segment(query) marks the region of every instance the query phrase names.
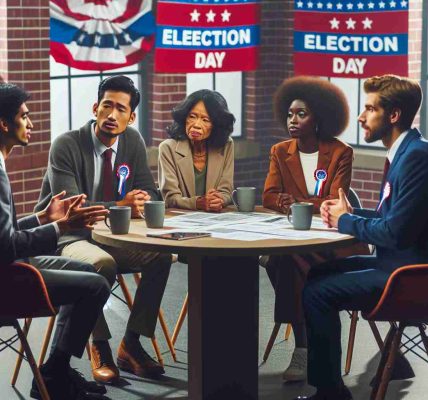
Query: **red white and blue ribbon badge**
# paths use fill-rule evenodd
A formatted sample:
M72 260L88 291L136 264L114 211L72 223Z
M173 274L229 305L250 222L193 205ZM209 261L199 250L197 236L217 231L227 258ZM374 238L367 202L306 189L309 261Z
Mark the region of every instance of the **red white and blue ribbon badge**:
M51 54L57 62L76 68L84 70L95 70L99 71L119 68L138 63L152 48L154 44L155 22L151 9L152 5L152 0L50 0L50 46Z
M314 195L318 197L322 197L323 193L323 189L328 175L327 176L327 171L323 169L317 169L314 173L314 175L316 182L314 193Z
M121 164L117 169L117 177L119 178L118 191L118 192L122 198L125 194L126 186L126 180L129 178L130 174L130 167L126 164Z
M382 197L380 202L378 206L376 211L378 211L381 209L382 205L386 199L390 196L391 192L391 184L388 182L386 182L384 186Z

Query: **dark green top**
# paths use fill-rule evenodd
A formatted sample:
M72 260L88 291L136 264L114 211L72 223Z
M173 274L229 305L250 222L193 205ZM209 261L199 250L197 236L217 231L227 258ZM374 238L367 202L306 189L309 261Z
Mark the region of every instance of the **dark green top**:
M201 172L195 167L194 166L195 182L195 192L196 196L202 196L206 194L206 179L207 169L207 165L206 163L204 168Z

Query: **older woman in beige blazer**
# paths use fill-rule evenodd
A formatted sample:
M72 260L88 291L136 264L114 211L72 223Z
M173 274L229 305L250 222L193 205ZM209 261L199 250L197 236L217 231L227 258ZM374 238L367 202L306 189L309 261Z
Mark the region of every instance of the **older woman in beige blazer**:
M235 119L228 109L226 101L220 93L204 89L191 94L172 111L174 123L166 129L171 137L159 145L159 185L167 207L170 207L217 212L231 203L231 193L233 189L234 155L233 140L229 137L232 132Z

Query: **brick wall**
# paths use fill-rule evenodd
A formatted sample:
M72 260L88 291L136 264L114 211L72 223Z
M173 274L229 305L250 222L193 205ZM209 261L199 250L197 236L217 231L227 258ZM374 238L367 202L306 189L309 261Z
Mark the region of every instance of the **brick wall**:
M30 145L25 148L16 148L8 162L8 169L15 195L18 213L23 214L31 211L38 196L41 180L46 166L50 143L49 66L49 0L37 0L30 2L23 0L0 0L0 74L4 80L20 84L32 94L32 99L28 102L35 127ZM236 161L235 185L253 185L259 188L259 200L268 168L269 150L272 144L286 138L284 130L274 121L272 110L272 97L276 88L283 79L293 75L292 53L293 45L293 2L289 0L271 0L261 2L261 29L260 68L256 71L244 74L244 137L259 144L260 148L260 157ZM184 74L155 74L153 68L153 52L144 61L144 67L147 71L146 94L148 99L149 145L157 146L166 137L165 128L171 121L170 111L186 94L186 79ZM422 0L413 0L410 4L410 17L409 64L410 76L419 79L421 64L420 60L422 17ZM356 188L365 206L370 207L376 205L381 176L378 170L371 170L356 168L353 173L352 186ZM152 9L156 11L156 0Z
M17 211L20 215L30 213L38 197L45 168L47 164L50 141L50 105L49 82L49 0L30 1L20 0L0 0L0 73L3 79L21 86L31 93L31 98L28 103L34 128L30 144L26 148L16 147L7 162L8 174L12 185Z
M421 76L421 63L422 41L422 14L423 0L413 0L409 2L410 6L409 15L409 77L419 80ZM379 200L379 194L382 177L382 170L375 170L358 168L354 168L353 171L351 186L355 188L362 202L364 207L371 208L375 208ZM419 114L415 120L415 126L419 126Z

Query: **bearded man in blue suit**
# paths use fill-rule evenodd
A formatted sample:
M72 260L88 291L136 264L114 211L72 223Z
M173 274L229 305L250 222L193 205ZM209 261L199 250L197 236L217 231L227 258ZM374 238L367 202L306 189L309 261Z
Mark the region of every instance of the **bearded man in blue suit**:
M389 277L394 270L406 264L426 263L428 259L428 215L426 208L428 201L428 142L424 140L418 130L410 128L422 101L422 92L418 82L391 74L367 79L364 84L366 95L365 107L358 119L365 134L365 141L369 143L380 140L388 150L379 202L376 210L352 209L343 191L339 190L339 199L325 201L321 207L321 214L325 223L338 229L340 233L349 234L364 242L374 244L377 250L375 256L357 256L322 264L313 268L304 291L303 299L308 335L308 383L318 388L316 394L310 397L301 397L297 399L326 400L349 400L353 397L341 378L341 330L339 310L371 310L379 299Z

